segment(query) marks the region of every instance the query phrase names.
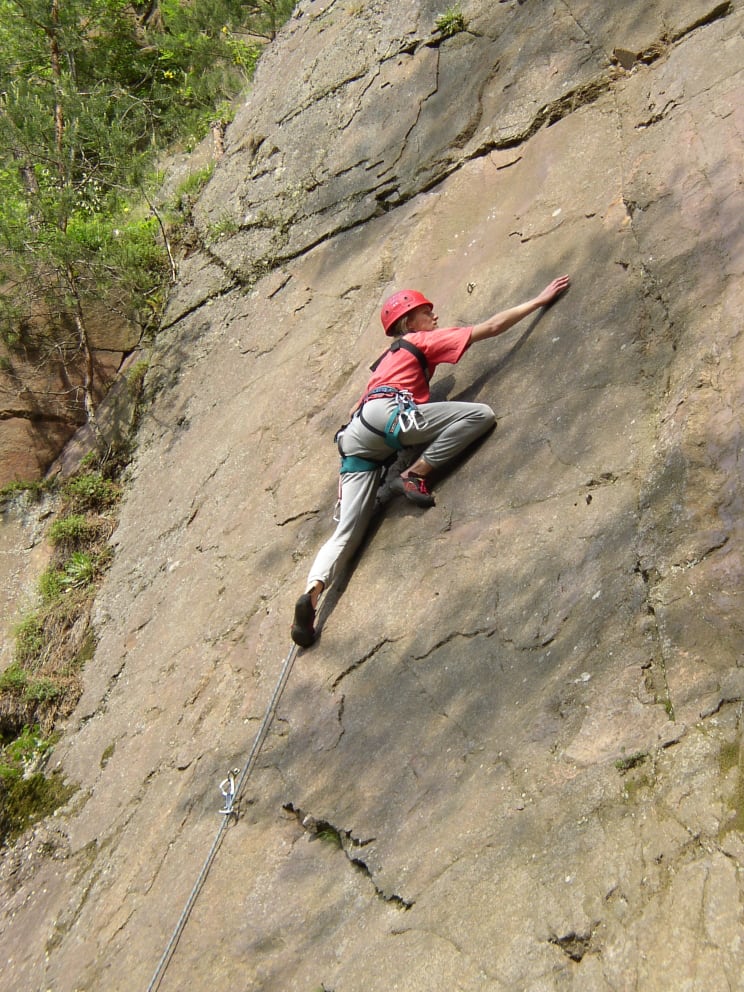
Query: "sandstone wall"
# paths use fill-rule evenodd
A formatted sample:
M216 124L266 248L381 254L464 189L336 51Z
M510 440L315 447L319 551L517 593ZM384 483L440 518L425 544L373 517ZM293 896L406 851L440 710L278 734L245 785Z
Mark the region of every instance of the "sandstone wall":
M64 360L50 340L45 347L33 352L0 344L0 487L19 481L36 481L41 479L76 431L85 422L82 363L77 358ZM133 323L124 321L103 305L90 313L96 401L100 403L120 369L122 362L139 344L141 329Z

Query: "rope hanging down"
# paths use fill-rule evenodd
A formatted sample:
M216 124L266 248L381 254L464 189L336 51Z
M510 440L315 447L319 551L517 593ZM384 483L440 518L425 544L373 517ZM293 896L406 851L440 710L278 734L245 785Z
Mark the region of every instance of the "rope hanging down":
M242 770L232 769L220 785L220 790L226 802L221 810L222 820L213 843L168 944L159 962L146 992L154 992L159 986L217 853L232 816L238 816L235 807L245 783L254 766L275 714L276 707L287 683L298 648L293 645L284 661L279 677L252 746L250 753Z

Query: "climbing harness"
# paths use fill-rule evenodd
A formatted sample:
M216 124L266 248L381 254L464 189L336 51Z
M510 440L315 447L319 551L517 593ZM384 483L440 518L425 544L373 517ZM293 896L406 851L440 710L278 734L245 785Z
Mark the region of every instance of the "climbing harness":
M399 437L401 433L413 429L422 429L425 425L425 418L417 406L410 391L382 384L365 394L356 413L366 428L383 437L388 445L396 451L402 450L404 446ZM374 398L395 398L397 402L397 410L392 413L383 432L369 424L363 416L363 407L366 402ZM393 354L402 349L415 356L421 367L421 371L427 384L430 380L431 374L426 357L423 351L404 337L395 340L391 346L369 367L375 372L388 355Z
M380 460L345 454L342 445L342 436L349 424L344 424L336 433L334 437L341 459L338 495L333 514L333 519L337 524L340 519L342 476L349 473L384 470L380 481L384 481L384 473L395 460L397 453L406 447L399 437L402 433L414 429L422 430L426 425L425 417L415 402L410 391L387 385L382 385L372 389L363 396L353 416L359 419L366 429L383 438L384 442L394 453ZM395 399L396 407L391 413L383 431L368 422L363 413L364 405L370 400L386 398ZM424 352L406 338L398 338L369 368L374 372L388 355L402 349L414 355L420 364L422 373L428 384L431 375Z
M158 964L146 992L155 992L160 984L220 846L227 828L233 817L238 818L237 802L247 779L253 769L274 717L277 706L288 680L298 649L297 645L292 645L285 659L276 684L243 769L231 769L219 787L224 799L224 805L220 812L222 820L212 845L172 935Z
M335 438L341 459L339 474L338 494L333 514L333 521L339 523L340 513L343 474L383 470L380 481L384 480L386 471L395 460L397 452L403 450L405 446L400 437L403 432L413 429L423 429L426 424L424 416L416 405L410 392L386 386L380 386L366 394L355 414L367 430L380 436L393 453L387 457L380 460L345 454L342 445L342 436L348 425L343 425L337 432ZM364 405L367 401L382 398L396 399L396 406L391 413L383 430L378 429L367 421L363 414Z
M386 463L363 458L359 456L348 456L342 455L340 473L341 475L354 472L360 472L373 471L383 466Z
M403 337L395 340L391 346L370 366L370 371L376 371L381 362L390 354L402 349L414 355L418 360L427 383L430 381L431 375L426 357L423 351L414 344Z
M405 446L400 438L401 433L413 429L422 429L426 423L425 418L417 406L410 391L387 386L380 386L372 390L365 395L359 408L355 414L366 428L384 439L386 445L396 451L402 450ZM390 415L384 429L380 430L368 422L363 415L364 404L372 399L391 398L396 400L396 407Z
M410 391L386 385L382 385L372 389L363 396L354 414L368 430L383 438L386 444L394 451L400 451L405 447L400 438L400 433L413 429L423 429L426 424L425 418L416 404ZM391 463L394 458L377 460L356 456L346 455L342 449L341 438L349 424L344 424L335 434L334 439L337 444L341 460L340 474L359 472L374 471ZM364 406L369 400L391 398L396 400L397 407L391 414L383 431L373 426L364 418L363 411ZM404 349L417 357L425 380L429 383L430 373L425 354L417 346L403 338L399 338L369 367L374 372L388 354Z

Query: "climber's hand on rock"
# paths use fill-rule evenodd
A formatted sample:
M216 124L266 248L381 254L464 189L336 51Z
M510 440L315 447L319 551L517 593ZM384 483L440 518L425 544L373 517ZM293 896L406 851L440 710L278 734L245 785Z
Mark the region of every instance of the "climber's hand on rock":
M555 279L539 294L538 298L541 306L546 306L553 302L556 298L568 289L570 285L570 277L566 274Z

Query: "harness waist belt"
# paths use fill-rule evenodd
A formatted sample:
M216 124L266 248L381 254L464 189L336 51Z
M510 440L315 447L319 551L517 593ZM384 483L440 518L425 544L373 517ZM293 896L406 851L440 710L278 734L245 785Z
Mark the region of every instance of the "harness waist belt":
M355 472L365 472L374 471L383 467L384 463L367 459L357 456L349 456L343 455L341 461L340 474L345 474Z

